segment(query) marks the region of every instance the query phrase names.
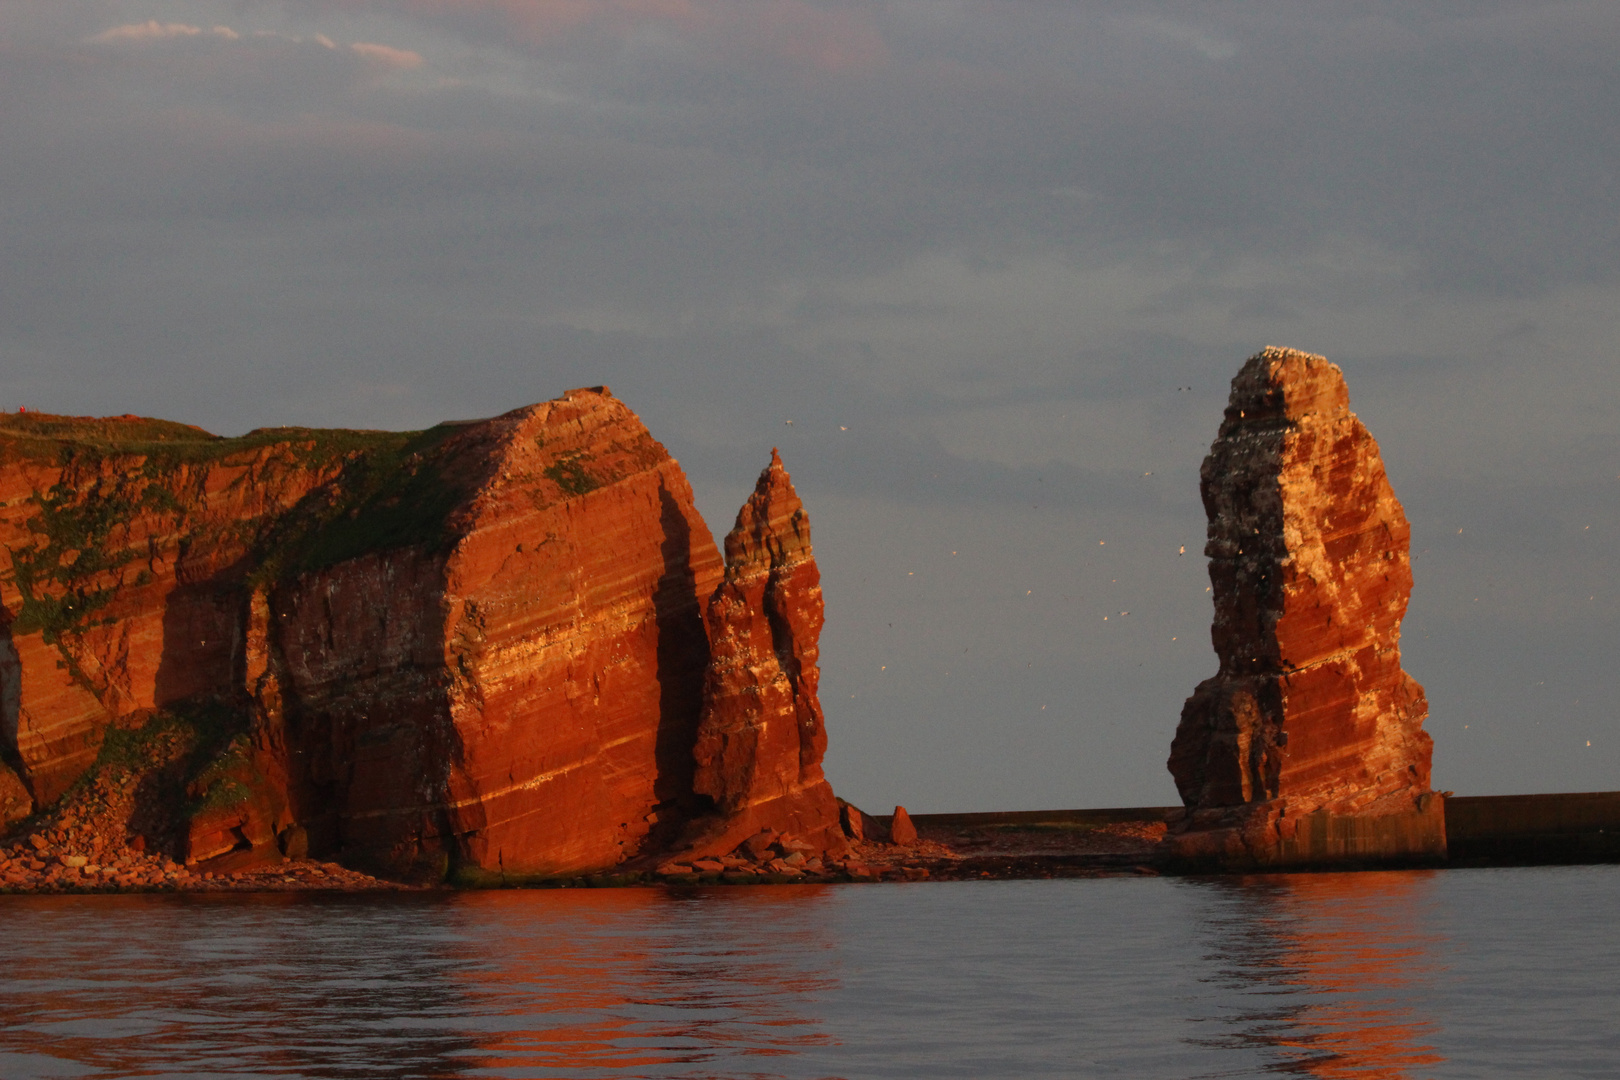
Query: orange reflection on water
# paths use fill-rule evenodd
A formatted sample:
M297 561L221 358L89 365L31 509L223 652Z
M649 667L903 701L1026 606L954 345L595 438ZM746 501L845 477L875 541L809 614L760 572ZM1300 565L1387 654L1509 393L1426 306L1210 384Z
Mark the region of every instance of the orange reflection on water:
M829 1041L803 1007L813 995L832 989L832 943L817 913L827 900L824 889L779 887L704 890L702 894L643 889L467 893L458 904L468 918L467 963L458 969L467 1016L480 1017L484 1028L466 1065L481 1069L578 1069L594 1075L705 1063L736 1065L738 1059L775 1057Z
M481 1076L742 1078L777 1072L757 1065L830 1041L815 1013L815 997L834 988L834 953L824 887L556 890L441 894L6 897L2 909L15 936L0 993L0 1077L161 1075L347 1077L405 1080Z
M1426 990L1442 972L1439 946L1444 940L1423 923L1433 883L1432 871L1255 876L1230 883L1225 913L1210 929L1229 936L1214 958L1222 963L1220 974L1252 1005L1227 1021L1241 1030L1214 1042L1231 1047L1258 1047L1269 1051L1268 1071L1332 1078L1350 1077L1403 1080L1445 1060L1430 1043L1437 1026L1420 1005Z

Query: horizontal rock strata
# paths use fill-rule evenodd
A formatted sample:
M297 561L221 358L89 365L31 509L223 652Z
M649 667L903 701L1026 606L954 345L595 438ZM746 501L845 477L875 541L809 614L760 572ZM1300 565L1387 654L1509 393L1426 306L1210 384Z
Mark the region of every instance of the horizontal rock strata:
M1376 443L1351 410L1340 369L1318 356L1270 348L1249 361L1234 380L1225 418L1201 472L1201 491L1209 522L1207 552L1215 612L1211 635L1221 668L1186 701L1168 763L1188 813L1171 831L1170 846L1179 856L1234 862L1302 862L1444 854L1442 802L1430 793L1431 740L1421 727L1428 708L1422 689L1400 666L1399 629L1412 585L1408 522L1387 478Z
M193 861L256 848L342 859L395 872L486 877L568 874L608 867L672 840L703 801L693 793L693 749L709 650L702 616L723 568L679 466L624 404L599 387L486 420L409 433L269 429L226 440L183 425L133 418L0 417L0 752L0 801L11 818L48 805L106 761L108 732L186 731L184 752L159 770L178 824L152 840Z

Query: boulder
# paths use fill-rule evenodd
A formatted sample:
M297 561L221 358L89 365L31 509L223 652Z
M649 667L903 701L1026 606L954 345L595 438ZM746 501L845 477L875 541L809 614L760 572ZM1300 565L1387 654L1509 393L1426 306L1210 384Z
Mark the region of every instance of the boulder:
M742 844L741 848L752 861L762 861L769 858L773 848L780 838L778 834L769 829L763 829L750 837Z
M895 806L889 829L891 842L897 845L908 846L916 843L918 839L918 834L906 809L902 806Z
M839 800L840 820L845 836L853 840L862 842L865 838L865 814L854 806Z
M1269 349L1250 359L1235 378L1222 426L1201 471L1201 492L1209 523L1206 549L1214 603L1212 636L1220 671L1200 684L1184 706L1168 763L1187 811L1168 837L1173 855L1231 865L1443 857L1443 802L1430 793L1431 738L1421 729L1428 708L1421 686L1400 667L1399 628L1412 586L1408 522L1387 478L1377 444L1351 410L1342 372L1323 358L1286 349Z

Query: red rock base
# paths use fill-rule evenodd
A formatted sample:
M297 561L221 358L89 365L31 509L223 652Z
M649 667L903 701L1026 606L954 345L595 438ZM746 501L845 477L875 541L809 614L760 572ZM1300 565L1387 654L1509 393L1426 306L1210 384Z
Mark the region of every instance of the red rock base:
M1165 845L1171 862L1179 869L1205 868L1226 871L1252 869L1324 868L1377 864L1427 864L1444 862L1447 856L1444 799L1432 793L1418 797L1411 808L1376 814L1342 815L1320 810L1293 818L1288 817L1284 800L1195 811L1171 822Z

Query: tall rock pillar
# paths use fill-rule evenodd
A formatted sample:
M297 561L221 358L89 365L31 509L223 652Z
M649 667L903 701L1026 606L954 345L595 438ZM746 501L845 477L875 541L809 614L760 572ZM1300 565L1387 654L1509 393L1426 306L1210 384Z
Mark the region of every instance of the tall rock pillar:
M1412 586L1408 521L1388 481L1375 440L1351 411L1341 370L1321 357L1272 347L1250 359L1234 380L1223 423L1201 470L1201 492L1209 523L1206 551L1214 600L1212 638L1221 669L1199 685L1184 707L1168 763L1187 811L1169 834L1170 851L1179 858L1233 865L1280 865L1439 857L1445 853L1443 802L1430 791L1431 738L1421 729L1428 708L1421 686L1400 667L1399 628Z
M820 765L828 742L818 694L819 635L824 621L820 578L811 547L808 517L775 449L724 543L726 568L705 614L711 658L704 685L703 705L695 746L694 792L712 799L715 809L693 851L726 852L748 836L763 829L793 837L824 853L845 847L837 803Z

